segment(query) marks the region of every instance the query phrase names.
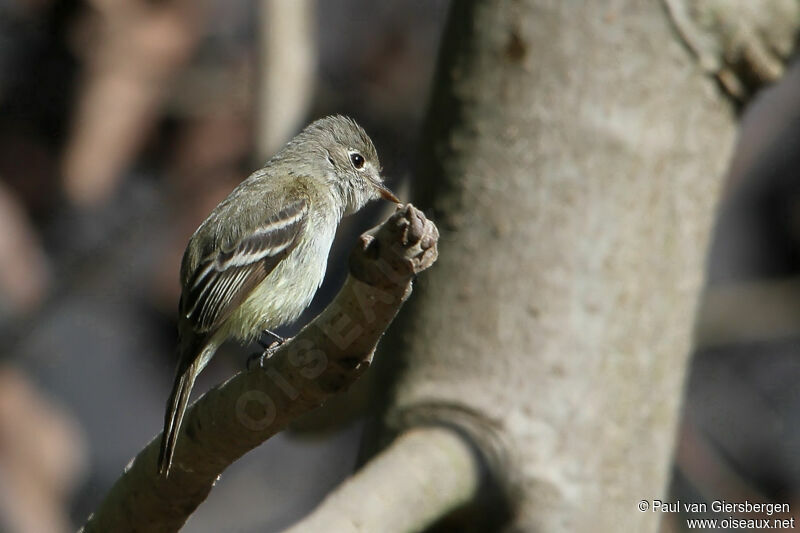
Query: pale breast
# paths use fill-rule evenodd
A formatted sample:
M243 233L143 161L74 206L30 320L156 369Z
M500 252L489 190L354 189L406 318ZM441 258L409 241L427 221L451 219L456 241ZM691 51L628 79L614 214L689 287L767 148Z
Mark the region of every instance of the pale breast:
M225 331L226 336L233 337L243 342L249 342L257 338L264 329L274 329L297 319L309 304L324 278L328 256L334 238L336 223L318 223L309 225L315 230L310 232L308 228L304 229L305 234L296 248L285 257L229 318L221 329Z

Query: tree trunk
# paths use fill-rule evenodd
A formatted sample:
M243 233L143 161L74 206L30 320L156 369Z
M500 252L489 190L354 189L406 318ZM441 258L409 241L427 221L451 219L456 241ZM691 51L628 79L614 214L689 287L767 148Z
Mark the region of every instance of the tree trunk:
M637 510L640 500L665 499L679 405L713 214L736 129L732 107L678 36L664 6L656 2L547 2L543 0L453 1L423 146L417 201L433 208L441 233L439 263L421 281L397 330L415 332L390 338L400 361L386 422L394 431L430 422L457 426L477 442L496 478L509 492L515 511L508 530L541 531L656 531L659 514Z

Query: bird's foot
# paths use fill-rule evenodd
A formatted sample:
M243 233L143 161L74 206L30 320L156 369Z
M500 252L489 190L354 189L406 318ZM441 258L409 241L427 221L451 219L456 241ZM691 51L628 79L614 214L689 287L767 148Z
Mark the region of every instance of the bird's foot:
M280 343L276 341L270 345L265 347L265 349L260 353L255 353L250 355L247 360L246 365L246 369L250 370L253 365L255 361L258 361L258 365L263 368L264 362L272 356L276 350L280 347Z
M246 369L250 370L252 364L257 360L260 367L263 367L266 360L270 358L287 339L280 336L269 330L265 330L265 333L272 335L276 340L269 344L266 344L262 339L257 342L265 349L260 353L256 353L249 356L246 363Z

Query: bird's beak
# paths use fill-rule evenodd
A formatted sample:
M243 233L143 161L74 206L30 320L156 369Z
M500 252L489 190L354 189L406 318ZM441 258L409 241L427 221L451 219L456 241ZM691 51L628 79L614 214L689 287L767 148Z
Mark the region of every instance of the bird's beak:
M381 197L385 200L395 203L402 203L386 186L381 183L377 182L373 182L379 193Z

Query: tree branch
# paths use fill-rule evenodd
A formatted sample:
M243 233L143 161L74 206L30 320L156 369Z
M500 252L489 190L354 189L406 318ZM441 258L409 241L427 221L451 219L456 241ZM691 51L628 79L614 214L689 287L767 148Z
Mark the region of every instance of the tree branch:
M392 445L371 461L354 476L336 489L310 515L283 533L300 533L326 531L335 531L339 533L358 533L378 531L386 533L414 531L421 531L449 512L473 499L479 490L481 478L481 464L467 441L451 429L431 426L409 430L394 441Z
M160 435L148 444L128 466L83 528L83 532L165 532L178 530L194 510L207 496L217 478L228 465L284 428L293 419L321 405L331 395L346 390L370 365L378 341L411 291L414 276L431 265L437 258L438 229L410 204L401 207L371 235L364 233L350 257L350 275L334 301L296 336L282 346L264 367L241 373L209 391L189 409L179 439L172 471L168 479L158 476L156 464Z
M800 4L793 0L752 0L744 2L730 2L726 0L663 0L670 18L679 36L696 57L702 69L716 78L728 94L739 102L744 102L758 89L779 80L794 52L800 16Z

